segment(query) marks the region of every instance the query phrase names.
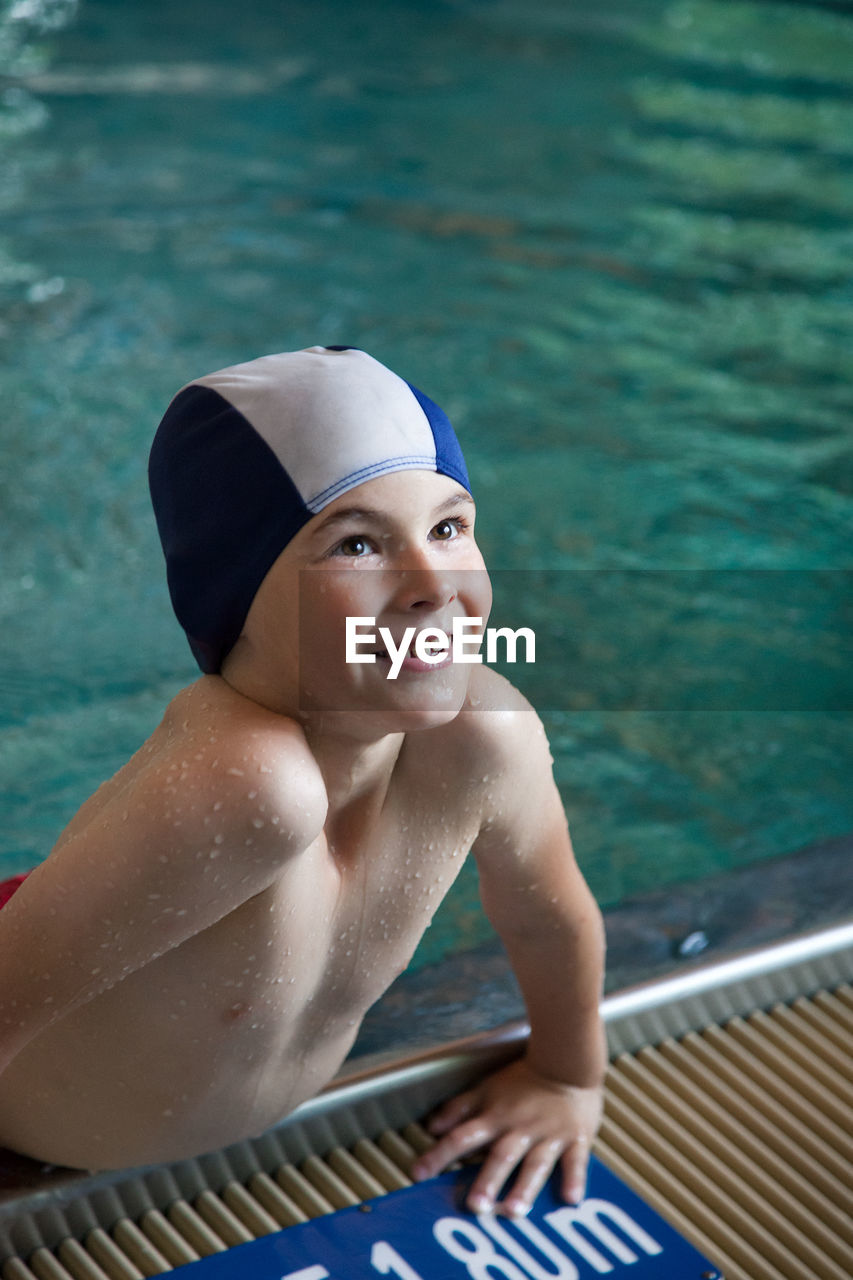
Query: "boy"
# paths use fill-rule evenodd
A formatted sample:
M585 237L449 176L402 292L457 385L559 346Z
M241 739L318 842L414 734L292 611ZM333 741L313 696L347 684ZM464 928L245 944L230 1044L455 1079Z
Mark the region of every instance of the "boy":
M598 1014L603 950L600 916L574 861L542 727L523 698L487 667L454 662L438 649L401 651L407 628L452 630L453 618L488 616L490 587L474 536L474 505L459 445L442 410L363 351L315 348L259 359L203 378L180 391L163 418L152 451L149 474L173 603L204 674L175 698L148 742L80 809L55 846L0 912L0 1144L51 1163L102 1168L175 1160L258 1134L323 1087L344 1060L366 1010L403 969L470 848L477 860L484 906L507 949L527 1005L532 1032L525 1057L446 1105L431 1121L438 1143L416 1166L416 1177L430 1177L462 1154L487 1152L467 1202L477 1212L500 1206L524 1214L558 1160L566 1199L582 1197L588 1151L599 1121L605 1053ZM347 617L376 618L375 636L359 663L343 661Z

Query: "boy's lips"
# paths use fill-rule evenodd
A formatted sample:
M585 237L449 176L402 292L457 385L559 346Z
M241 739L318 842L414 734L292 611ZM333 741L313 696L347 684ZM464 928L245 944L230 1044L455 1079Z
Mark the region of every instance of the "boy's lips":
M400 665L400 670L408 670L422 672L440 670L451 662L452 656L450 649L437 643L428 643L425 647L428 652L433 653L443 652L441 661L427 662L416 655L414 639ZM378 660L390 664L392 659L385 646L378 646L374 651ZM395 646L401 642L395 640Z

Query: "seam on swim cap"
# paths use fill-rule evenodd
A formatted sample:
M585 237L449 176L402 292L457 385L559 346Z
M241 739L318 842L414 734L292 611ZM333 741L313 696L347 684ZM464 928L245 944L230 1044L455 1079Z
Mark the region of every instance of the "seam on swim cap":
M383 460L363 467L331 485L307 501L306 506L315 514L347 490L389 471L409 469L436 469L436 458L432 455L410 455L406 454Z

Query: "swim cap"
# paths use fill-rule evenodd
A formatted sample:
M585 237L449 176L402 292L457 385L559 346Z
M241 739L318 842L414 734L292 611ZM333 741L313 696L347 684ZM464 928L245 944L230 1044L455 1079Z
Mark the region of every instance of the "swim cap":
M302 351L271 355L215 372L184 386L172 401L157 430L149 460L149 481L157 524L166 559L168 584L174 609L202 671L216 673L238 637L258 587L284 547L307 522L340 495L362 483L395 470L427 469L453 478L470 491L464 460L451 424L441 409L420 392L363 351L339 347L314 347Z

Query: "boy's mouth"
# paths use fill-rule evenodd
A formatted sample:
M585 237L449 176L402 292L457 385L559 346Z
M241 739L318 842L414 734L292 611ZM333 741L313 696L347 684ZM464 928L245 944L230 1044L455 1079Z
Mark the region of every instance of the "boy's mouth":
M450 648L437 641L421 641L422 651L433 661L425 660L416 653L416 638L413 638L407 649L400 651L398 645L402 644L403 638L390 637L394 653L389 652L388 648L379 641L373 651L378 663L382 664L383 668L387 667L386 678L395 678L398 673L405 671L412 673L423 673L441 670L453 660Z
M437 643L428 642L422 646L426 653L433 656L447 652L447 647ZM383 646L378 646L374 651L376 657L386 661L391 662L392 658L387 649ZM405 654L405 658L417 658L414 640L409 647Z

